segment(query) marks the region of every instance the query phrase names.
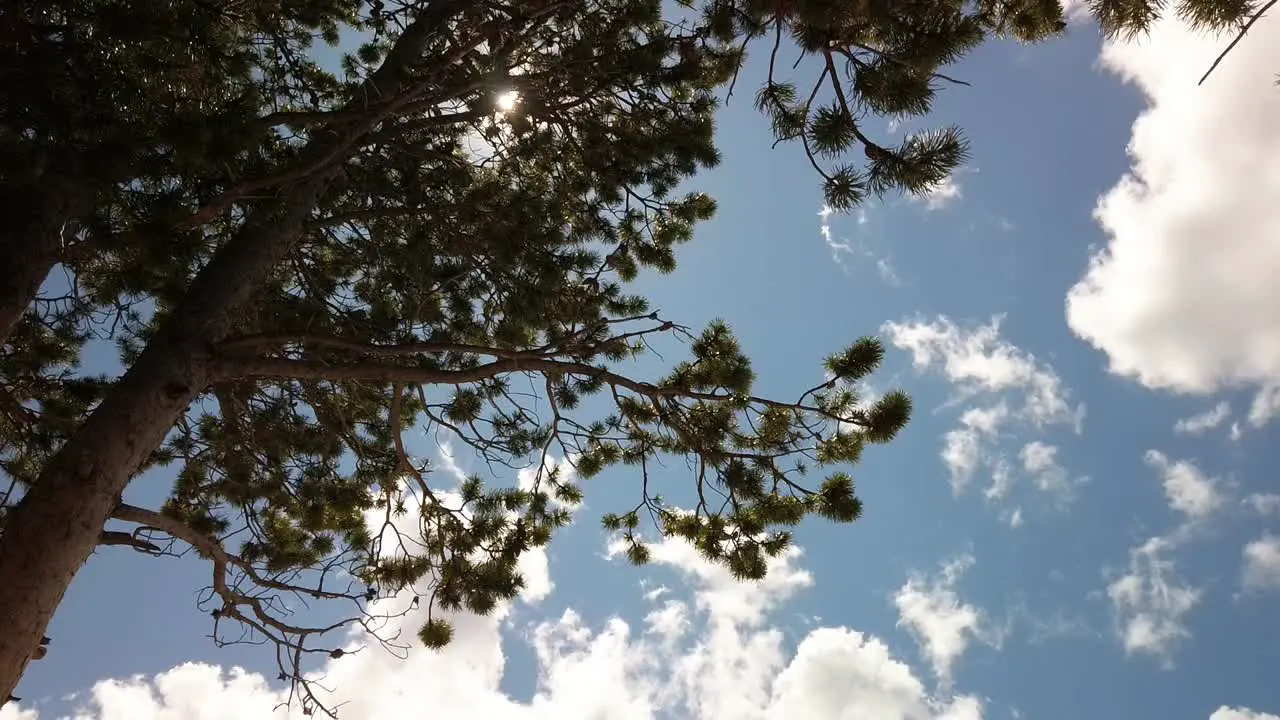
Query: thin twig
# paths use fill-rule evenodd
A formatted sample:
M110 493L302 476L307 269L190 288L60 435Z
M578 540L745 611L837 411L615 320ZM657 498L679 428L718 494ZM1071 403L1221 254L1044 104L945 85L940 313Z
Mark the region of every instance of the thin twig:
M1278 0L1271 0L1261 7L1242 28L1228 46L1220 53L1206 72L1200 79L1197 85L1202 85L1205 81L1214 71L1222 61L1243 38L1252 27L1263 15L1268 10L1276 4Z

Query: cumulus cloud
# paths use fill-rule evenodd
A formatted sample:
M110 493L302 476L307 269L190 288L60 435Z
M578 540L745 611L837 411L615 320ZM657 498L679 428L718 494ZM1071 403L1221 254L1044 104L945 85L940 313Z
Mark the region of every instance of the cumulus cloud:
M1243 586L1248 590L1256 590L1280 588L1280 537L1267 534L1247 544L1243 550Z
M1011 498L1017 477L1001 444L1033 430L1045 431L1052 426L1072 426L1078 433L1083 419L1084 405L1072 405L1070 394L1055 369L1000 336L1001 315L975 327L962 327L943 315L931 321L919 320L886 323L881 330L895 347L909 352L918 371L937 370L956 388L954 403L967 403L956 428L944 434L940 458L947 469L954 493L961 493L980 470L987 470L991 481L984 493L987 499L1000 504ZM1022 457L1022 472L1030 476L1034 487L1051 496L1052 504L1061 505L1070 498L1075 483L1056 462L1056 448L1034 440L1023 448L1035 457ZM1025 520L1021 509L1003 508L1002 516L1014 528Z
M1218 427L1227 420L1231 412L1230 404L1226 401L1222 401L1212 408L1201 413L1186 418L1180 419L1175 423L1174 432L1180 434L1199 435Z
M1139 42L1106 42L1101 66L1142 91L1148 105L1134 123L1128 146L1132 167L1100 200L1094 214L1108 242L1092 256L1083 278L1068 292L1065 315L1074 332L1107 355L1112 372L1134 378L1149 387L1204 393L1232 385L1274 385L1280 381L1280 318L1273 310L1280 301L1280 284L1274 283L1274 268L1280 265L1280 171L1273 159L1280 154L1280 95L1273 86L1276 47L1280 45L1280 18L1269 16L1259 21L1202 87L1195 83L1229 39L1193 32L1169 13Z
M1210 716L1209 720L1280 720L1280 716L1239 707L1234 708L1226 706L1221 706Z
M1117 632L1127 654L1144 654L1155 658L1168 668L1172 665L1172 655L1178 644L1191 637L1186 625L1186 615L1199 603L1202 594L1200 590L1184 583L1176 574L1173 561L1161 556L1172 547L1167 538L1155 537L1130 550L1128 570L1109 584L1107 594L1112 603L1117 625Z
M972 555L963 555L945 564L940 573L932 577L919 573L913 574L894 596L894 602L900 614L899 626L907 629L917 640L936 677L944 687L952 682L954 667L973 639L998 645L998 634L992 630L982 612L976 607L961 600L956 590L956 585L965 571L974 564Z
M35 711L28 708L22 708L13 702L0 707L0 720L38 720L38 715Z
M505 605L489 617L455 616L455 641L439 653L413 648L405 659L370 650L327 661L321 669L345 720L363 720L425 713L440 720L486 718L497 720L595 719L644 720L675 716L695 720L795 720L872 717L887 720L982 720L984 707L978 697L930 691L909 664L895 657L882 639L847 627L819 627L803 637L792 653L785 650L783 629L773 623L772 614L785 601L812 584L812 576L799 565L801 550L793 549L773 562L768 579L754 583L738 583L721 567L708 564L685 542L671 541L653 544L653 563L677 570L686 588L660 588L644 594L652 609L635 626L616 616L593 628L574 608L526 627L537 670L537 690L529 701L516 700L500 690L510 635L518 605ZM215 720L231 717L246 720L303 720L301 710L276 711L283 694L258 673L191 662L156 675L103 680L85 694L75 720ZM954 662L971 631L970 609L953 597L907 603L911 619L903 621L937 636L935 656ZM947 570L942 584L907 585L926 597L949 588L959 570ZM41 720L38 712L10 705L0 712L1 720ZM410 615L402 623L412 631L423 618ZM550 587L549 577L536 585Z
M1162 483L1170 507L1192 520L1203 519L1222 507L1225 501L1220 487L1222 483L1216 478L1208 476L1191 462L1186 460L1172 461L1164 454L1155 450L1148 450L1144 456L1144 461L1161 475Z

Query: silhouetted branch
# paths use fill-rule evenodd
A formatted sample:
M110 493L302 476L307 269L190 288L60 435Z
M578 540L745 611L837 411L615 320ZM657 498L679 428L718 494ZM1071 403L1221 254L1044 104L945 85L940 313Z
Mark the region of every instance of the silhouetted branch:
M1214 71L1222 61L1244 37L1257 21L1271 8L1277 3L1277 0L1271 0L1261 7L1245 24L1229 44L1215 59L1211 66L1201 78L1197 85L1202 85L1205 81Z

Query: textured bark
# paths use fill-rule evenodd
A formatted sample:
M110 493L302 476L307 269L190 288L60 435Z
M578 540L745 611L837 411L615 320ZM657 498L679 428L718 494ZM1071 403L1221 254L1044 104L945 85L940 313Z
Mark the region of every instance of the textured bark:
M0 260L5 264L0 276L0 348L4 345L39 291L40 287L59 260L66 224L75 222L86 211L88 203L70 193L51 196L25 191L3 193L4 206L14 212L0 228Z
M327 159L322 168L283 191L275 201L255 208L243 227L196 277L180 309L150 343L112 391L42 471L37 481L9 517L0 543L0 694L10 695L73 578L96 547L105 524L132 476L152 451L156 449L187 407L211 382L209 346L227 335L232 317L247 304L301 235L304 223L359 140L378 119L370 118L326 133L310 143L299 164ZM406 28L380 69L371 76L345 109L358 110L367 106L366 98L394 99L403 89L408 67L420 57L432 33L442 30L441 17L461 4L457 0L435 4Z
M117 386L43 470L37 481L9 517L0 544L0 617L4 618L4 631L0 633L0 691L11 694L72 579L98 543L104 525L131 477L208 383L207 339L221 337L233 312L248 301L300 233L303 222L327 184L322 176L299 186L268 214L261 211L216 257L198 277L180 315L153 340Z

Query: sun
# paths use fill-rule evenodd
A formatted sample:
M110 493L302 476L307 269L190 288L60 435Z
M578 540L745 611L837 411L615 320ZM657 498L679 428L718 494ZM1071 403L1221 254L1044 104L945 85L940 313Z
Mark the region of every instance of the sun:
M513 90L500 94L496 100L496 107L500 113L504 113L509 112L515 108L519 101L519 93Z

